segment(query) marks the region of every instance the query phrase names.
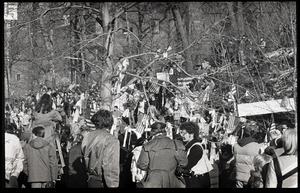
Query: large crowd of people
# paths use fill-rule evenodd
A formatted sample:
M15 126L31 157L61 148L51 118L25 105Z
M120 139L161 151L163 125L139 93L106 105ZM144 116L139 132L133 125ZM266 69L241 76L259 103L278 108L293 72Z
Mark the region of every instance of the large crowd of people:
M285 123L277 124L275 128L269 131L260 124L252 120L243 119L237 120L237 124L229 123L229 115L206 109L195 108L200 103L193 103L183 94L168 91L161 86L157 88L146 84L146 91L136 85L122 89L114 98L111 110L101 108L101 97L94 89L83 92L77 87L71 87L66 90L53 90L43 86L38 93L32 94L22 100L15 100L5 101L5 188L12 188L277 188L298 188L298 152L297 129L290 126Z

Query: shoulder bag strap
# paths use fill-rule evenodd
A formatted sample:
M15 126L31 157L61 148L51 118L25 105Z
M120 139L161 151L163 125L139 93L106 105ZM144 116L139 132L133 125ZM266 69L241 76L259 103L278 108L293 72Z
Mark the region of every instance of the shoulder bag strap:
M298 166L292 170L284 175L282 176L282 180L284 180L294 174L298 171Z
M277 179L277 188L281 188L282 186L282 180L283 182L281 170L279 165L278 158L276 157L273 159L274 167Z
M177 161L177 165L179 165L178 158L179 157L177 149L177 145L175 141L176 140L173 140L175 147L175 153L176 151L175 157Z

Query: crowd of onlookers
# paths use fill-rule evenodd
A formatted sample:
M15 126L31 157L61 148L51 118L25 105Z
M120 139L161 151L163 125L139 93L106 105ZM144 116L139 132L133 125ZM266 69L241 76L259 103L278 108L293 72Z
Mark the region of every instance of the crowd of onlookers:
M121 108L120 103L115 103L112 111L101 109L97 93L92 96L76 91L53 91L49 88L43 87L39 93L29 96L17 105L14 101L6 101L5 109L5 187L28 188L102 188L110 187L119 188L275 188L298 187L298 152L297 129L288 127L284 123L266 133L266 139L263 143L259 134L261 126L254 121L247 121L238 125L239 132L227 135L236 138L235 142L221 141L203 134L203 130L198 120L181 117L174 119L170 112L165 109L158 111L158 107L155 103L155 95L149 96L149 100L140 105L145 97L138 97L138 104L127 102ZM132 94L133 102L136 96ZM169 112L162 115L162 111Z

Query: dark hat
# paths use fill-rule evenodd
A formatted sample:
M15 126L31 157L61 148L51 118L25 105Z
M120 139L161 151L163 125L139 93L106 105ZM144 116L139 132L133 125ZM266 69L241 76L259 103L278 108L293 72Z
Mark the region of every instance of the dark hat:
M165 128L166 126L166 124L162 122L156 122L152 124L151 127L151 131L161 130Z
M246 124L244 128L244 133L251 134L251 135L255 133L259 132L259 126L254 123L253 123L249 122L251 123L246 123Z
M31 134L26 132L22 132L20 136L20 140L23 141L24 141L28 142L31 136Z

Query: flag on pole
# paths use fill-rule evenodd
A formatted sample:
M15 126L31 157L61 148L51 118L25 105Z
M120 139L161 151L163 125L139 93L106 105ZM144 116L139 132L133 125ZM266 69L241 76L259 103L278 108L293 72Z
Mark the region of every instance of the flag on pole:
M236 92L236 86L234 85L232 85L231 92L231 93L233 96Z
M234 115L229 115L229 117L227 129L229 132L233 132L238 124L239 124L239 118Z
M269 128L266 132L264 142L267 143L269 142L270 132L275 130L276 129L276 125L274 120L274 116L275 115L271 114L271 118L270 123L271 123Z
M136 130L136 132L142 134L144 131L147 125L147 121L149 121L149 115L145 114L144 114L142 119L141 121L137 123Z
M229 117L227 129L228 131L232 131L234 126L235 116L233 115L229 115Z
M156 80L152 80L150 84L151 84L149 88L147 89L152 93L156 93L156 95L159 91L160 87L157 83L158 83L158 80L154 79Z
M276 129L276 125L274 120L274 116L275 115L271 114L271 123L269 131L272 131Z

